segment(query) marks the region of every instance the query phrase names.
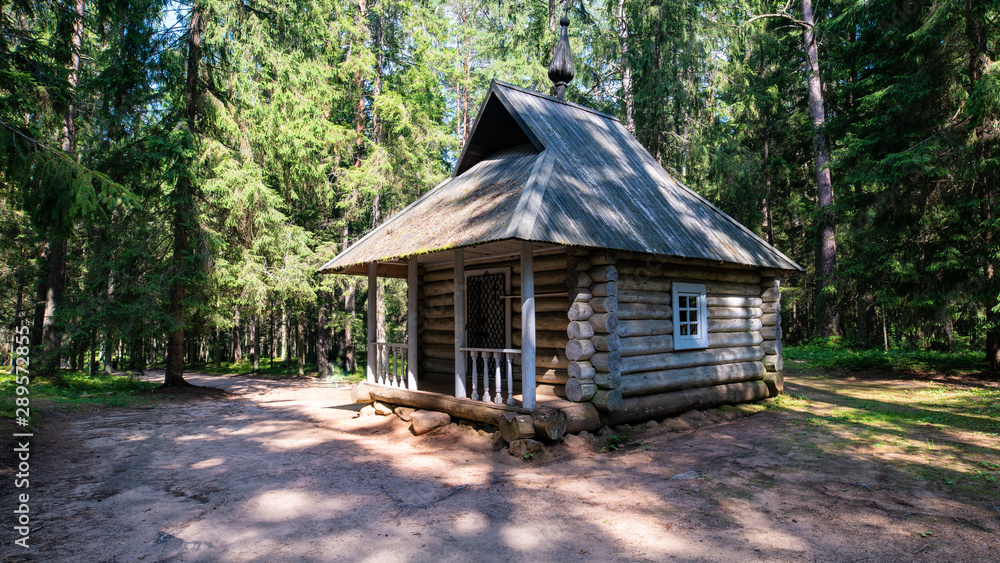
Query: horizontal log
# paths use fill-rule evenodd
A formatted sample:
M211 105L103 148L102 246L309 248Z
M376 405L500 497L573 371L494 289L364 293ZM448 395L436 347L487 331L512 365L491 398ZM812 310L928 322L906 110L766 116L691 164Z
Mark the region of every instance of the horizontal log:
M453 331L428 331L423 332L420 336L420 342L422 345L435 344L453 344L454 342L455 336Z
M569 256L565 265L567 270L583 271L587 271L591 268L591 263L588 257L584 256Z
M571 287L568 290L569 301L588 302L594 297L589 288Z
M672 334L673 328L673 324L671 320L667 319L653 319L649 320L637 320L621 321L618 326L617 333L620 337L647 336Z
M767 289L761 294L761 298L763 302L780 302L780 289L772 287Z
M566 333L570 339L587 339L593 337L595 333L593 326L587 321L570 321Z
M759 308L762 303L762 299L758 297L717 296L708 296L706 300L708 307L725 307L748 308Z
M424 284L446 281L454 281L454 271L451 267L446 269L436 270L425 273L422 277Z
M555 409L542 407L534 410L531 414L536 436L550 440L559 440L564 436L567 430L568 416L562 409Z
M596 266L603 265L613 265L617 263L618 259L617 253L613 251L603 250L597 250L589 253L588 257L591 263Z
M595 353L595 346L591 340L569 340L566 346L566 357L571 361L585 361L592 357Z
M597 372L593 365L588 361L571 361L568 366L567 371L570 377L577 379L590 380L594 378Z
M620 339L618 335L614 333L606 334L596 335L590 339L595 349L596 350L604 352L619 350L620 344Z
M619 273L615 265L599 265L591 268L589 272L590 277L593 282L596 283L612 282L618 280Z
M391 404L400 405L448 413L454 417L478 422L499 427L501 415L506 412L514 412L520 414L530 414L530 412L520 408L453 397L446 395L421 391L414 391L393 387L363 383L359 383L372 399Z
M574 302L569 306L567 315L570 321L582 321L590 319L594 312L592 307L588 303L578 302Z
M621 370L623 375L649 371L731 363L750 361L758 361L765 355L761 347L739 347L737 348L724 348L673 352L641 356L623 357L621 361Z
M764 341L761 345L761 347L764 351L766 355L782 355L783 350L782 344L780 340L770 340Z
M764 383L767 385L770 397L777 396L783 392L783 373L780 371L767 371L763 379Z
M580 402L589 401L597 393L598 387L592 383L582 381L578 379L570 379L565 386L566 398L573 402Z
M762 304L760 308L761 311L766 314L771 314L775 313L780 312L780 302L768 302Z
M602 418L593 403L589 402L584 402L566 406L560 406L560 410L567 416L566 434L575 434L583 431L594 432L600 429L603 425Z
M622 357L639 356L669 352L674 350L672 335L656 335L654 336L644 336L621 338L618 350Z
M742 319L759 318L762 314L761 309L757 308L727 307L711 307L707 307L708 319Z
M643 276L621 275L617 281L617 286L620 293L626 291L637 291L648 292L665 293L670 294L672 287L672 281L658 278L651 278Z
M424 321L422 328L427 331L433 330L454 331L454 319L450 317L446 318L429 318Z
M618 296L618 303L636 303L655 304L672 305L672 293L668 291L665 292L655 291L622 290Z
M569 364L569 360L565 354L565 348L536 348L536 367L540 368L557 369L565 370ZM514 355L514 362L517 366L521 364L521 359L520 355Z
M758 331L748 331L746 332L723 332L709 333L708 338L709 344L708 348L736 347L747 346L761 346L765 341Z
M759 286L746 284L741 284L725 282L705 282L707 295L755 296L759 297L760 290Z
M783 371L783 355L765 355L762 359L762 363L768 371Z
M540 313L536 312L536 330L566 332L569 322L564 311L559 312L544 312ZM522 318L520 314L514 314L512 317L512 326L515 331L520 331L522 324Z
M556 348L565 347L569 340L565 332L547 331L536 331L535 336L535 345L539 347L550 348ZM512 343L515 347L520 348L523 344L520 331L513 333Z
M564 254L554 254L556 255L539 256L533 258L533 270L536 274L540 272L553 270L566 271L567 267L567 261L568 257ZM521 267L520 262L515 262L512 267L514 272L521 273Z
M593 382L600 388L609 389L616 389L620 388L622 381L622 376L619 370L612 372L596 372Z
M557 397L563 399L567 399L565 388L565 384L552 385L550 384L540 384L536 386L536 395L543 396Z
M536 383L555 384L563 384L570 379L566 369L554 368L543 368L536 367ZM520 368L516 367L514 370L517 377L520 377Z
M449 359L443 359L424 357L420 362L420 367L425 371L429 371L437 373L444 373L453 376L454 374L455 363L453 358ZM424 374L420 373L422 379Z
M655 371L622 376L620 390L624 398L694 388L762 379L767 370L759 360L739 363Z
M454 315L454 306L442 307L429 307L421 305L418 315L426 319L435 319L452 318Z
M594 296L602 297L617 296L618 292L617 282L605 282L603 283L596 283L590 286L590 290Z
M759 285L761 277L757 272L726 269L717 269L694 266L679 266L665 264L653 258L643 261L620 260L617 265L619 274L666 278L678 280L710 281L752 284Z
M761 319L710 319L708 321L707 328L709 333L739 332L758 331L763 327Z
M598 371L610 372L621 371L622 361L621 355L616 351L613 352L605 352L595 353L593 357L591 357L590 362Z
M454 359L455 355L454 345L427 344L429 345L421 345L420 350L424 356L429 358L446 359ZM454 364L452 364L452 369L454 369Z
M760 333L762 337L766 340L782 340L782 332L780 326L762 326Z
M537 297L535 300L535 309L536 313L541 312L565 312L569 306L568 301L566 297ZM512 305L515 312L521 313L521 303L520 299L514 299Z
M548 286L556 286L565 292L567 285L567 274L564 269L559 271L537 272L534 279L535 287ZM512 277L512 287L520 288L522 284L520 275Z
M637 303L624 303L619 305L617 313L619 319L623 321L629 320L652 319L671 319L672 310L669 305L657 305Z
M448 294L425 298L422 303L424 307L447 307L454 308L454 294Z
M614 412L620 410L622 403L622 397L621 392L617 389L601 389L595 393L591 401L598 410L605 412Z
M500 417L499 431L504 440L508 443L521 439L533 438L535 434L532 418L530 414L521 414L514 412L503 412Z
M762 380L745 382L632 397L623 400L620 409L607 418L606 423L613 425L640 422L694 409L705 409L727 404L735 404L756 401L766 398L769 392L766 385Z
M779 326L781 322L781 318L780 313L773 313L769 314L762 314L760 319L763 326Z
M454 290L454 285L453 280L429 283L425 283L422 288L425 298L440 296L444 295L453 294Z
M619 320L616 313L608 313L604 314L597 314L593 315L588 319L591 325L597 333L613 333L619 328Z
M590 300L589 303L595 313L607 313L616 312L618 305L617 297L597 297Z

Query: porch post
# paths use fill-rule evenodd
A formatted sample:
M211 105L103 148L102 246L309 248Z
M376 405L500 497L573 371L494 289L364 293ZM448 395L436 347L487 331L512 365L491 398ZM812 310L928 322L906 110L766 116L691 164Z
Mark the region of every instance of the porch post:
M536 358L535 339L536 335L533 263L533 244L528 241L522 241L520 262L521 266L521 294L522 344L521 351L522 391L522 406L526 409L534 409L536 405Z
M455 248L454 253L454 332L455 360L455 397L460 398L466 398L466 365L464 353L459 349L466 346L466 291L464 265L464 252L462 248Z
M378 313L376 305L378 288L377 275L377 262L371 262L368 266L368 288L367 335L368 347L366 375L368 383L375 383L376 379L377 345L375 344L377 337L377 317Z
M407 290L408 294L407 321L407 390L417 390L417 373L418 355L417 351L418 337L418 269L417 256L409 258L408 267Z

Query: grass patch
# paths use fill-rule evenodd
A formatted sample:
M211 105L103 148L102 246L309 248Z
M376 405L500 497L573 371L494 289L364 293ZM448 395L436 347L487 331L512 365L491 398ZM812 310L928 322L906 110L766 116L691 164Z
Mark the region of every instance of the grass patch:
M841 338L815 339L803 345L785 348L785 359L804 361L812 367L830 369L846 369L851 371L872 370L891 370L907 372L926 372L930 371L948 374L964 374L980 372L986 369L985 352L969 350L951 352L905 349L892 349L888 351L877 349L856 349L846 346Z
M117 376L102 374L92 377L86 373L78 371L64 371L61 375L66 385L58 386L46 379L32 377L29 386L30 392L28 396L33 405L38 398L61 406L88 405L96 405L113 407L130 406L148 403L150 399L137 395L142 391L157 388L159 383L135 380L125 376ZM16 403L16 389L15 378L10 372L0 372L0 416L15 419ZM32 425L38 421L36 408L30 411Z

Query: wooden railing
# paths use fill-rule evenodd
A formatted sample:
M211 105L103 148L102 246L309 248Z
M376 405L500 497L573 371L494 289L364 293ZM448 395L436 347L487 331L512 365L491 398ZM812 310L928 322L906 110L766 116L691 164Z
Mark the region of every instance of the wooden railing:
M513 390L513 356L521 354L521 350L513 349L460 348L461 352L471 360L472 392L472 399L478 401L514 405ZM481 372L482 378L482 396L479 395L478 382ZM502 396L504 387L503 383L504 375L506 375L506 402ZM491 378L493 383L491 396Z
M375 383L394 387L407 388L407 344L380 342L374 342L375 360Z

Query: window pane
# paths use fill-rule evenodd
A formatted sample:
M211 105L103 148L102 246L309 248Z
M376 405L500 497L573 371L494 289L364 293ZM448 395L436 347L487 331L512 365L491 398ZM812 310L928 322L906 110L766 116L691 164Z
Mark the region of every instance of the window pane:
M681 336L688 336L688 325L686 324L681 324L680 327L680 332Z
M678 312L679 314L679 318L680 322L685 323L688 321L688 311L686 310L682 310Z
M686 308L687 306L687 297L685 296L679 296L678 298L679 308Z
M692 310L690 313L690 322L695 323L697 322L697 310Z

